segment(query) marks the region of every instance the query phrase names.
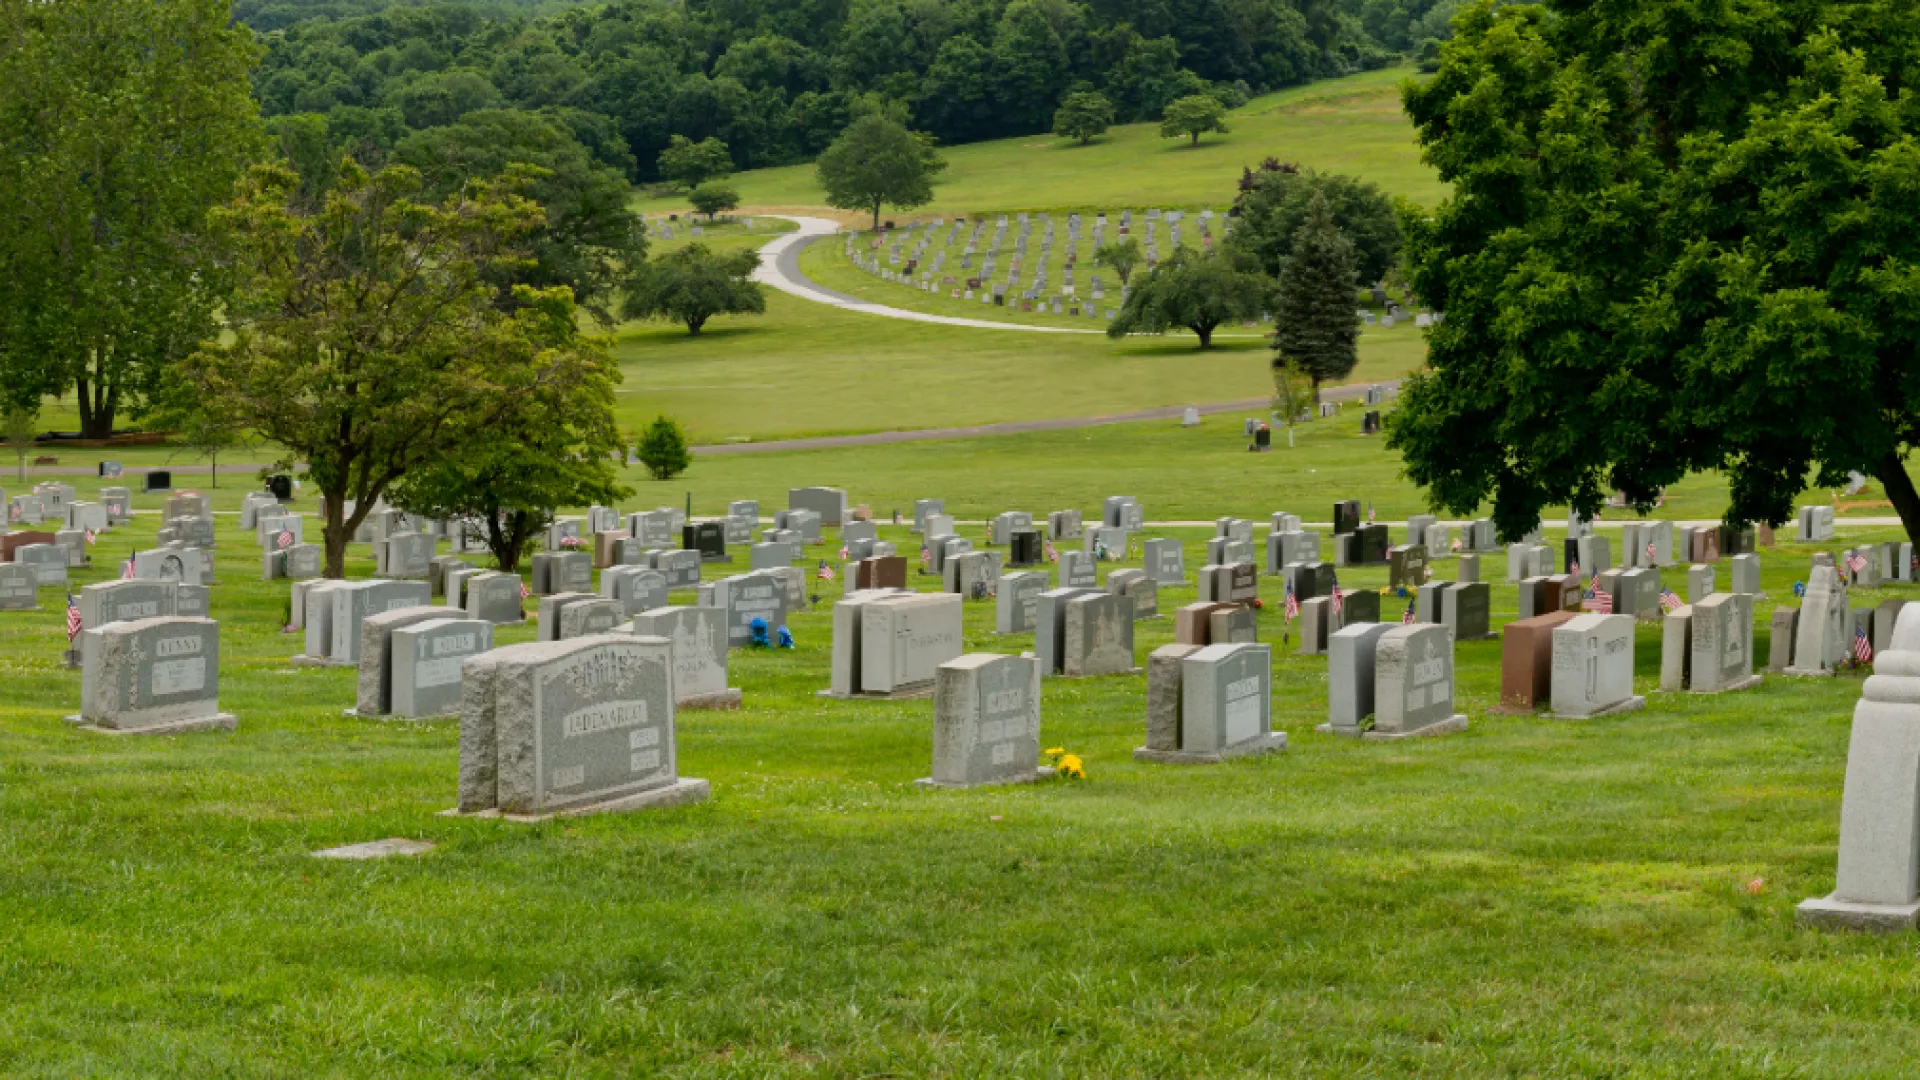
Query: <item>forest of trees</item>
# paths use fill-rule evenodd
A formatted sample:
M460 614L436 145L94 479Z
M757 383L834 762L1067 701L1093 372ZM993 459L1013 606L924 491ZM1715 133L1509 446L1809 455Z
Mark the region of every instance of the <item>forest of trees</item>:
M265 51L255 89L268 118L293 117L302 137L376 163L418 131L449 125L478 110L533 111L571 133L595 159L637 183L658 180L657 158L672 136L720 139L740 170L811 160L857 115L885 109L947 144L1048 131L1062 98L1077 90L1098 90L1113 103L1118 123L1158 119L1166 104L1193 93L1212 93L1231 106L1258 92L1378 66L1444 33L1454 0L920 0L624 0L604 6L565 6L555 0L481 0L476 4L384 5L378 0L241 0L235 15L262 32Z

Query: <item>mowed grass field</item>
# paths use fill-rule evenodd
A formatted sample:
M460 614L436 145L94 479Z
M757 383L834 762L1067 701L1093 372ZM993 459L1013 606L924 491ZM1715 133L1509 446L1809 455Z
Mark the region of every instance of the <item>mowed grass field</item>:
M1209 134L1194 147L1187 138L1162 139L1157 123L1120 125L1088 145L1043 134L941 148L949 166L937 177L934 201L915 215L1031 210L1217 206L1229 199L1241 171L1271 157L1320 170L1356 174L1423 205L1437 205L1447 188L1421 160L1414 132L1401 107L1398 85L1415 74L1410 67L1395 67L1294 88L1255 98L1228 116L1229 134ZM737 173L732 179L746 206L769 209L823 206L824 195L811 164ZM684 196L638 201L635 207L651 214L685 208Z
M1814 933L1793 923L1794 903L1831 890L1848 720L1859 680L1769 678L1759 690L1722 697L1656 695L1658 630L1640 628L1635 670L1648 710L1584 723L1496 714L1499 643L1459 643L1457 696L1473 727L1446 739L1376 746L1313 733L1326 712L1325 661L1289 648L1275 579L1263 579L1262 639L1274 642L1274 723L1291 734L1288 753L1216 767L1143 766L1144 678L1046 682L1041 742L1082 756L1090 778L1014 789L929 793L910 786L931 767L931 702L828 702L829 620L824 608L792 616L797 650L732 654L743 709L678 717L681 771L713 782L704 806L530 825L437 817L455 798L458 726L349 720L354 672L290 668L285 583L259 583L257 548L224 516L212 613L222 623L222 705L242 723L236 733L113 739L68 729L80 678L61 666L60 594L44 591L39 611L0 613L0 910L10 942L0 973L0 1071L10 1076L1437 1076L1905 1077L1920 1046L1920 1018L1904 1004L1920 971L1920 940ZM1082 506L1121 489L1194 516L1301 509L1385 475L1373 443L1323 427L1268 490L1251 484L1208 507L1179 502L1176 444L1129 434L1143 448L1096 474L1091 454L1031 443L1019 457L911 458L842 479L809 454L699 461L690 480L769 498L741 467L848 480L856 502L905 483L960 510ZM104 539L80 582L108 580L126 551L151 543L161 496L136 495L142 517ZM1759 656L1771 605L1788 601L1813 549L1785 544L1764 553ZM314 849L392 836L433 841L427 856L367 863L317 861ZM994 635L991 603L967 604L967 649L1017 653L1032 637ZM1172 638L1166 617L1136 626L1138 657ZM1196 565L1210 529L1164 529ZM1384 569L1342 570L1347 590L1383 586ZM1513 614L1514 589L1494 583L1496 622ZM1906 586L1862 592L1856 602L1920 594ZM1190 586L1161 592L1163 611L1194 599ZM529 625L503 630L500 643L531 639Z

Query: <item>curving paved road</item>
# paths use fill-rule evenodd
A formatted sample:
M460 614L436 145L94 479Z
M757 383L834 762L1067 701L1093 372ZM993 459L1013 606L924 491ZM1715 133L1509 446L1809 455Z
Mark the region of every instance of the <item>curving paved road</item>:
M1105 330L1041 326L929 314L870 302L813 283L799 270L799 256L806 247L819 238L839 231L839 224L828 219L783 215L764 215L794 222L800 227L796 232L781 235L760 248L761 263L752 276L755 280L800 298L860 313L919 322L998 330L1059 334L1104 334Z

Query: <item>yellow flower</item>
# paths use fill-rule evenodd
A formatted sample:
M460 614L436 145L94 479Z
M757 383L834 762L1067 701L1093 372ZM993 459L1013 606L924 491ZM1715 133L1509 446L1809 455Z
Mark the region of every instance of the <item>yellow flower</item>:
M1051 757L1056 757L1065 753L1065 749L1056 747L1044 750L1044 754Z
M1085 779L1085 774L1082 761L1077 755L1067 754L1061 757L1057 767L1057 774L1077 779Z

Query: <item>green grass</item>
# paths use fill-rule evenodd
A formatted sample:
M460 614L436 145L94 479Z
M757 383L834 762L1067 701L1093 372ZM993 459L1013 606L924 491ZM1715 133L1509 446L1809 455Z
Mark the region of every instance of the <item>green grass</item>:
M1144 719L1141 677L1046 683L1042 739L1085 757L1091 779L1015 790L928 794L909 786L930 767L930 703L827 702L828 617L796 614L797 652L733 654L743 710L679 718L682 773L712 781L713 801L698 807L531 826L436 817L455 797L457 727L350 721L353 672L288 668L284 584L259 583L253 545L223 517L213 612L222 623L222 704L242 721L236 734L114 740L67 729L79 677L59 667L59 597L44 593L40 612L0 612L0 910L10 942L0 973L0 1070L11 1076L1328 1076L1905 1076L1920 1045L1914 939L1820 934L1795 927L1791 905L1832 888L1841 775L1855 680L1769 680L1757 691L1714 699L1653 695L1645 712L1578 724L1496 714L1498 643L1461 644L1459 696L1474 725L1466 735L1405 745L1359 745L1312 732L1325 713L1324 660L1275 649L1275 720L1293 739L1286 755L1209 769L1135 765ZM1387 472L1372 442L1331 430L1266 479L1181 495L1181 471L1231 452L1219 429L1106 431L1083 451L1037 438L867 463L855 499L907 484L961 509L1082 505L1120 489L1196 516L1304 508ZM320 863L309 850L388 836L433 840L427 857L368 864ZM1811 549L1785 546L1763 554L1765 590L1786 598ZM1018 652L1030 638L993 636L991 605L968 604L969 650ZM744 477L819 465L816 454L738 460L737 494L767 494ZM158 524L150 513L102 544L91 582ZM1639 631L1638 685L1654 683L1659 635ZM1139 655L1171 638L1166 618L1138 626ZM1381 585L1381 570L1347 569L1348 589ZM1261 633L1277 644L1283 622L1270 604ZM1512 612L1514 590L1495 584L1494 611ZM1194 563L1203 530L1178 530ZM1191 600L1192 589L1168 589L1163 610Z
M1230 134L1206 136L1196 148L1185 139L1161 139L1157 123L1121 125L1086 147L1045 134L942 148L949 167L937 178L934 201L911 216L1009 210L1098 209L1219 206L1231 200L1241 170L1270 156L1321 170L1359 175L1395 195L1434 206L1447 190L1420 158L1413 129L1401 107L1398 86L1413 73L1402 66L1263 95L1230 114ZM811 164L744 172L731 178L747 206L772 210L823 206L825 200ZM685 208L685 196L636 202L647 213Z

